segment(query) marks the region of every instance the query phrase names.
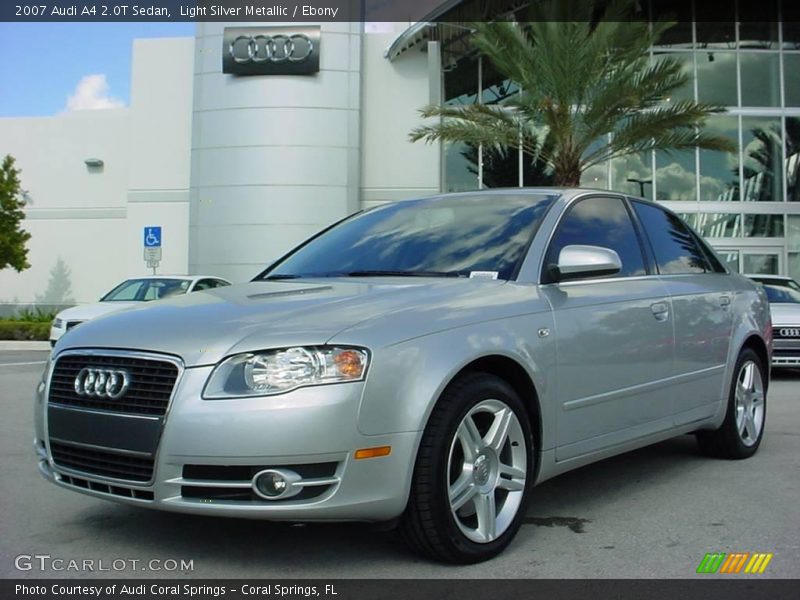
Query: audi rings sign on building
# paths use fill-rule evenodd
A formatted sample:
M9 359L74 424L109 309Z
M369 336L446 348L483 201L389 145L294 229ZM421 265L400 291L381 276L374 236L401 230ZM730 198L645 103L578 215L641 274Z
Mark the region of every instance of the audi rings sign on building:
M225 28L223 37L222 58L222 73L237 75L306 75L319 72L320 46L320 27L299 26L297 27L239 27Z
M74 390L79 396L114 399L121 397L128 388L130 381L130 376L127 371L120 369L97 368L85 367L79 372L74 381Z

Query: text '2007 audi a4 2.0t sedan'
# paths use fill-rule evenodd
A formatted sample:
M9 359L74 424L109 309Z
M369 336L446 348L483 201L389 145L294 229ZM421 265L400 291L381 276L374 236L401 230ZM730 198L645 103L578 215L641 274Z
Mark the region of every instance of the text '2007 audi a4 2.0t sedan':
M318 234L270 266L250 283L195 293L86 322L57 343L36 398L36 445L41 473L59 486L127 504L189 513L297 521L332 520L396 521L407 540L421 552L445 562L475 562L498 554L518 531L535 484L573 468L679 434L696 433L701 450L720 458L745 458L756 452L763 435L772 341L768 302L754 283L726 270L712 250L674 214L651 202L608 193L574 190L530 189L458 194L390 204L355 214Z

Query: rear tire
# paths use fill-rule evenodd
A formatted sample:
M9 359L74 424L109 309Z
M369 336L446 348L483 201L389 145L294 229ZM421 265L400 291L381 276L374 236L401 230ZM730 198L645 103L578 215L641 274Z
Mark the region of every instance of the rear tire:
M466 564L487 560L499 554L511 541L521 525L527 505L534 472L534 443L528 414L522 401L512 387L497 377L481 373L472 373L459 378L445 390L434 409L424 432L417 456L408 505L400 523L401 534L413 549L435 560Z
M717 430L698 432L696 436L701 451L710 456L733 460L749 458L756 452L762 441L766 419L767 397L767 378L762 360L751 348L744 348L740 354L736 364L729 394L727 410L723 423Z

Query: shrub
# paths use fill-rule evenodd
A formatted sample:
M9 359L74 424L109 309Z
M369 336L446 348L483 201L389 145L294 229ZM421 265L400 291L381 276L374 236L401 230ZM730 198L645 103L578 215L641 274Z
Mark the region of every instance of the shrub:
M32 340L47 341L49 338L50 322L36 322L5 320L0 320L0 340L28 341Z

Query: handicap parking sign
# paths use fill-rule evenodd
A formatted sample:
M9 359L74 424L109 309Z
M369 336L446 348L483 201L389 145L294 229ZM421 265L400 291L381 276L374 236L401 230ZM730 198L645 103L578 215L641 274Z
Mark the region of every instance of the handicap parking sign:
M149 226L144 228L144 248L161 248L162 232L160 226Z

